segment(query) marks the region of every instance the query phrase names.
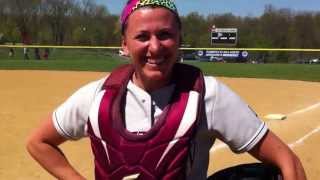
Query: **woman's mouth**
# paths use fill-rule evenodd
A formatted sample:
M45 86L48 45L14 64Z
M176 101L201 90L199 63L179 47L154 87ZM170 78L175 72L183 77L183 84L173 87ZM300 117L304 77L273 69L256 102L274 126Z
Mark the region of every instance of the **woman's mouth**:
M157 58L155 59L151 58L153 59L149 58L148 57L147 62L148 64L153 65L160 65L166 60L163 58Z

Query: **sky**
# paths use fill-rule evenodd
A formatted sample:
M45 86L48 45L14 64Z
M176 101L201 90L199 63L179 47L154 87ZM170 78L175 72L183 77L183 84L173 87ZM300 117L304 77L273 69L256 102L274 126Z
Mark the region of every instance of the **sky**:
M320 0L174 0L179 11L180 15L185 15L191 12L195 11L205 16L212 13L216 14L231 13L237 16L259 16L263 14L264 9L265 5L269 4L273 5L276 9L285 8L289 8L295 11L320 11ZM127 0L95 0L99 4L107 5L106 6L110 13L115 14L120 14L123 7Z

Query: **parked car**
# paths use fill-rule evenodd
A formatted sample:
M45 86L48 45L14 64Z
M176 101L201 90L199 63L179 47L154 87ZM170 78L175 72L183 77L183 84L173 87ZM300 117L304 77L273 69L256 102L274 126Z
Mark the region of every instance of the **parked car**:
M118 54L120 56L126 56L126 55L122 49L119 49Z
M309 64L320 64L320 58L315 58L317 59L313 59L309 60Z
M188 60L196 60L197 58L197 56L195 52L191 52L193 53L182 53L180 59L181 57L181 61Z
M222 57L208 56L199 56L198 59L200 62L225 62L223 58Z
M293 63L298 64L307 64L310 62L307 60L299 59L294 61L293 62Z
M225 62L225 60L221 57L219 57L211 56L211 60L214 62Z
M199 56L197 59L198 61L203 62L212 62L213 61L210 56Z

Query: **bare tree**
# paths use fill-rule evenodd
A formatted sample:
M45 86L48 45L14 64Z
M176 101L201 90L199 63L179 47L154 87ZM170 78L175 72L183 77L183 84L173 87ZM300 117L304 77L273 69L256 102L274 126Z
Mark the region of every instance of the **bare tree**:
M33 27L29 24L34 23L34 18L37 17L38 9L41 0L31 0L27 1L23 0L8 0L7 2L6 0L7 6L7 11L8 15L12 18L10 19L15 22L18 29L20 33L22 42L26 44L30 44L32 42L31 27Z
M68 32L70 23L73 13L73 9L75 2L74 0L42 0L42 8L41 8L44 13L44 20L46 20L51 30L53 42L59 45L63 45L65 38L66 33Z

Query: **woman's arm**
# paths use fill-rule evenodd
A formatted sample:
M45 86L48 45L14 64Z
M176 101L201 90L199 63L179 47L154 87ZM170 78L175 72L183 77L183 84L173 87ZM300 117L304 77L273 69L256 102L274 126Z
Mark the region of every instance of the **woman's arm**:
M58 147L59 145L63 143L67 140L58 133L53 125L53 121L51 117L49 117L34 131L32 133L30 137L28 138L26 147L28 151L35 160L44 168L50 173L58 179L73 179L75 180L86 179L78 173L70 164L66 158L63 153Z
M270 163L275 165L280 168L281 171L283 176L284 180L306 180L306 177L305 172L299 159L289 147L278 138L275 134L270 131L269 131L259 143L252 149L249 152L251 155L265 163Z

